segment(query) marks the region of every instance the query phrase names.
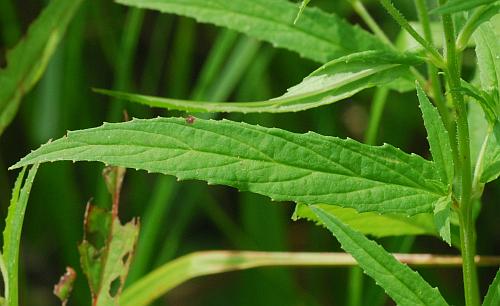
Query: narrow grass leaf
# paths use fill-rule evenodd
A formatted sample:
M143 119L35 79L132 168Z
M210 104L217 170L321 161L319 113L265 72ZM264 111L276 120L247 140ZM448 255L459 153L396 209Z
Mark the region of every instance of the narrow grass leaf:
M437 289L432 287L416 272L411 269L406 265L400 262L392 255L386 251L378 244L368 239L362 234L357 232L350 228L333 215L326 212L320 208L313 206L312 209L318 217L334 235L340 243L343 249L352 255L356 260L362 269L379 284L396 303L401 306L411 305L434 306L448 305Z
M31 25L26 35L11 51L7 53L7 67L0 71L0 135L11 122L16 113L22 98L35 84L39 80L58 44L62 38L70 20L83 0L66 1L68 0L52 0L35 21Z
M499 1L497 0L451 0L430 12L433 14L448 14L462 12L471 10L479 6L494 3Z
M188 254L166 263L151 272L124 290L120 299L120 306L141 306L148 305L177 286L191 279L201 276L217 274L227 272L261 267L280 266L299 266L303 267L312 266L323 266L338 267L355 266L356 262L351 255L344 253L318 253L296 252L265 252L243 251L205 251ZM432 265L457 266L461 263L459 258L453 258L442 257L439 264L440 258L434 258L438 263L434 262L425 254L400 254L395 256L408 264L428 266ZM454 261L449 265L445 263L450 260Z
M409 235L437 235L432 214L421 214L410 217L394 214L381 214L370 212L359 213L355 209L349 208L345 208L334 205L327 205L319 204L315 207L320 207L325 213L333 215L351 228L364 234L380 238L381 237ZM301 219L306 219L320 225L325 226L311 209L311 206L304 204L297 204L293 215L292 219L296 220Z
M375 147L362 144L353 140L322 136L314 133L298 134L274 128L267 128L224 120L218 121L196 119L190 116L189 120L181 118L160 118L145 120L137 119L121 123L106 123L100 127L68 133L66 137L47 144L22 159L13 168L35 163L62 160L76 160L99 161L109 164L177 176L180 179L195 179L204 180L211 184L221 184L266 195L276 200L315 204L330 204L354 208L359 211L377 211L381 213L399 213L409 215L433 211L433 202L447 194L447 186L441 183L433 163L415 155L407 154L389 145Z
M395 55L389 52L381 51L366 51L343 57L326 64L312 73L299 84L291 88L282 96L265 101L247 102L208 102L171 99L104 90L96 90L97 92L118 98L147 105L153 107L181 110L192 112L231 112L256 113L263 112L276 113L300 111L333 103L348 98L365 89L377 86L394 86L398 89L406 88L405 84L409 84L414 82L409 71L409 65L419 63L419 59L409 55Z
M3 256L6 266L8 284L5 285L6 289L6 305L11 306L18 306L18 289L19 285L18 280L19 251L21 236L25 213L29 196L34 179L38 169L38 164L34 164L29 171L23 186L22 184L26 168L23 169L19 175L14 187L11 202L8 210L8 214L6 220L6 225L3 234Z
M389 50L388 46L371 34L360 28L350 24L335 15L327 13L315 8L305 8L298 23L294 25L293 21L297 15L297 5L285 0L276 0L272 1L264 0L234 0L230 1L218 0L116 0L117 3L195 18L198 22L211 23L244 33L255 38L269 42L275 46L288 49L317 62L324 63L330 60L356 52L371 50Z
M495 277L489 288L482 305L485 306L491 306L500 305L500 268L497 272Z
M449 135L443 123L443 121L437 109L432 105L420 85L417 82L417 93L424 121L424 124L427 131L429 144L433 159L440 174L443 183L448 185L451 189L454 175L454 165Z

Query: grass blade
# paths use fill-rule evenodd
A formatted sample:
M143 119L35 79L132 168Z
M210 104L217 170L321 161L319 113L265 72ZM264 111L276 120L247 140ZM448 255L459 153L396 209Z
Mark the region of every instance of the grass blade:
M244 251L206 251L192 253L178 258L161 266L122 292L120 306L139 306L148 305L156 299L182 283L196 277L259 267L282 266L298 266L307 267L321 266L338 267L357 266L356 260L351 255L344 253L317 253L295 252L266 252ZM394 254L395 258L390 255L393 260L416 266L457 266L461 264L461 258L457 256L451 257L442 257L425 254ZM485 259L488 266L498 264L499 257ZM436 296L437 290L431 289L432 294L424 300L430 300ZM441 298L434 302L425 305L447 305L438 302ZM414 293L421 295L429 292L425 291Z
M54 0L49 4L35 21L31 25L25 38L18 43L7 55L7 67L0 71L0 135L12 120L16 113L22 98L34 85L40 78L59 42L62 38L68 24L75 12L83 0L68 1L64 0Z
M3 257L8 275L8 283L5 285L6 291L5 297L7 306L18 306L18 289L19 285L18 280L19 251L23 222L29 196L34 179L38 169L38 164L35 164L29 171L24 184L21 188L26 168L24 168L19 175L14 187L6 221L6 226L3 233L4 240L3 249Z

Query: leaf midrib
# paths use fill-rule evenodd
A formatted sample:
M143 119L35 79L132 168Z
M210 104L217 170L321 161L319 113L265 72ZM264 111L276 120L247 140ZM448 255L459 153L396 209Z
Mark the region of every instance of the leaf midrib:
M365 178L351 171L353 175L349 175L345 174L328 172L321 169L309 168L305 168L275 160L271 158L270 160L256 159L248 157L243 158L223 153L209 151L198 149L194 149L183 142L181 142L191 149L191 151L220 156L222 155L233 158L239 158L250 161L254 161L262 163L270 163L296 169L311 171L328 175L334 175L346 177L354 179L360 179L363 181L370 181L379 184L398 186L417 190L422 192L423 191L430 194L438 196L443 196L440 194L429 190L418 184L414 186L384 182L371 178ZM77 144L83 144L89 146L124 146L143 147L155 149L161 149L160 147L151 145L141 144L135 144L133 145L116 143L116 144L111 143L103 144L94 144L79 140L73 140L67 137L67 140ZM165 137L179 141L179 140L171 136L148 131L141 131L127 128L125 129L121 128L119 131L127 130L130 131L155 135ZM243 143L239 140L225 135L218 134L211 131L201 130L205 132L211 132L218 136L223 136L249 146L247 144ZM162 147L165 149L172 149L189 151L187 149L173 148L167 147ZM84 133L95 132L100 132L97 130L88 130ZM75 148L66 148L58 150L59 151L71 150ZM340 167L345 168L345 166L335 163L335 165L339 165ZM351 152L350 148L343 147L343 148ZM181 124L173 122L168 122L174 124L181 125ZM114 127L110 130L116 130ZM325 159L326 157L318 155ZM286 139L280 138L288 142ZM317 155L319 153L313 152ZM329 162L333 162L330 159ZM273 134L272 136L277 136Z

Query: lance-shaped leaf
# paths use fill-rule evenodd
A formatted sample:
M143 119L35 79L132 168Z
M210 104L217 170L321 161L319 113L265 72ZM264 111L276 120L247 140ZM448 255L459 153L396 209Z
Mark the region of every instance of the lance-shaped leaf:
M482 107L490 123L493 124L498 120L500 120L500 40L500 34L495 29L491 22L486 22L481 25L475 33L474 38L476 42L476 53L477 57L479 74L482 88L489 95L488 99L478 100Z
M452 246L451 227L451 206L452 204L451 193L447 196L443 197L438 201L436 203L434 209L434 219L436 227L438 230L439 234L448 245Z
M437 289L430 286L419 274L400 262L392 255L384 250L380 245L368 239L362 234L355 231L348 227L333 215L325 212L320 208L313 206L312 209L318 217L334 235L340 243L343 249L352 255L364 271L377 282L398 305L403 306L408 305L437 306L448 305Z
M12 120L16 113L22 98L35 84L39 80L58 44L62 38L69 22L82 1L83 0L53 0L49 4L35 21L31 25L25 37L11 51L7 53L7 67L0 71L0 135Z
M293 22L297 15L297 5L286 0L254 0L250 1L246 0L153 0L115 0L120 4L156 10L167 13L171 13L194 18L199 22L210 23L241 32L261 40L267 41L275 46L288 49L298 53L302 56L321 63L355 52L371 50L389 50L388 46L374 36L360 28L350 24L335 15L326 13L318 9L305 7L299 21L294 26Z
M26 168L23 169L19 175L14 186L11 200L7 215L5 228L3 234L3 258L7 272L7 277L4 276L6 292L6 306L18 306L18 291L19 285L18 281L19 263L19 251L21 238L21 234L27 205L32 185L38 169L38 164L35 164L29 171L28 175L23 186L23 180Z
M429 144L433 159L440 174L442 182L451 187L454 174L454 165L449 135L445 127L437 109L431 103L418 83L417 84L417 93L424 121L424 124L427 131Z
M421 214L409 217L395 214L380 214L373 212L365 212L361 213L351 208L345 208L334 205L325 205L319 204L315 207L320 207L325 213L333 215L351 228L364 234L380 237L408 235L437 235L433 220L432 214ZM297 204L292 218L295 220L302 219L306 219L314 222L320 225L325 226L311 209L311 206L304 204Z
M448 14L460 12L470 10L482 5L491 4L499 1L497 0L451 0L446 3L438 8L430 12L436 14Z
M480 177L480 181L483 183L487 183L491 181L496 180L500 175L500 121L497 121L493 129L488 131L485 138L485 142L486 146L484 154L484 169Z
M322 136L314 133L298 134L274 128L267 128L224 120L220 121L193 119L187 121L182 118L158 118L146 120L137 119L122 123L105 124L99 128L69 132L66 137L47 144L22 159L14 168L33 163L63 160L76 160L99 161L109 164L178 176L179 179L195 179L204 180L211 184L221 184L266 195L276 200L291 201L310 204L331 204L354 208L359 211L377 211L383 213L398 213L410 215L432 211L434 202L447 193L447 186L441 183L433 163L413 154L407 154L389 145L378 147L364 145L353 140Z
M114 97L139 103L154 107L182 110L192 112L241 112L245 113L265 112L276 113L300 111L333 103L348 98L365 89L376 86L385 85L403 90L410 84L414 83L414 79L408 79L409 71L409 65L419 63L419 59L409 55L395 55L389 52L379 51L367 51L343 57L333 61L321 67L312 73L299 84L289 89L283 96L265 101L251 102L207 102L172 99L101 90L97 91Z
M492 306L499 305L500 303L500 268L497 272L495 277L489 288L482 305L485 306Z

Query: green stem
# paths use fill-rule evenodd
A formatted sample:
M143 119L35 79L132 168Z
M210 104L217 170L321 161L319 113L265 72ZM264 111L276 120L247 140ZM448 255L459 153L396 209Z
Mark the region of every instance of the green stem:
M433 45L416 32L416 31L409 23L399 10L392 4L391 0L379 0L382 5L397 23L404 29L420 44L429 52L431 59L436 66L440 67L444 67L444 61L441 55Z
M362 2L359 0L350 0L352 6L354 10L363 20L374 34L383 41L387 44L393 47L392 43L383 31L369 13L366 9Z
M349 278L348 289L348 297L347 302L348 300L347 306L362 306L363 286L363 270L359 267L352 267L349 271L349 275L348 280Z
M389 91L386 87L382 87L376 89L372 103L372 104L368 126L365 136L365 143L371 145L375 145L377 141L377 136L382 115Z
M453 104L456 110L457 116L458 140L458 155L459 159L455 161L460 171L461 179L459 217L460 228L461 248L463 263L463 271L465 298L467 306L479 306L479 298L476 266L474 261L475 249L475 233L471 202L472 184L471 164L470 157L469 136L466 107L460 84L460 72L458 59L459 55L457 52L455 42L455 31L451 15L445 13L442 18L446 44L446 59L447 63L446 72ZM446 3L446 0L440 0L440 5Z

